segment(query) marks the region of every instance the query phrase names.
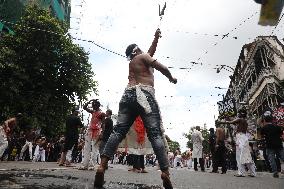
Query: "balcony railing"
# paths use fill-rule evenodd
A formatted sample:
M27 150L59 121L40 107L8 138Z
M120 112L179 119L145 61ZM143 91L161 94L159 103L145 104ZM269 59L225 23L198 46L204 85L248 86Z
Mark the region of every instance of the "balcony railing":
M244 99L246 100L250 99L255 92L259 87L261 84L262 81L265 77L274 76L272 75L276 76L272 69L268 68L263 68L265 69L262 69L258 76L256 81L254 82L248 92L244 95ZM240 90L241 90L244 88L240 86L238 87L239 89L237 94L240 94Z

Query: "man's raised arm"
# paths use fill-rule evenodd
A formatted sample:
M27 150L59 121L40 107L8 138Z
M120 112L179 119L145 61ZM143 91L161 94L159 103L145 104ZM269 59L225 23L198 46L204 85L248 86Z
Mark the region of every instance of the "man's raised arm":
M93 110L88 108L88 105L94 100L90 100L90 101L85 104L84 103L83 109L85 110L89 113L93 113Z
M159 37L160 39L161 32L159 28L156 30L154 37L155 36L153 41L148 51L148 54L152 57L155 53L158 42Z
M177 83L177 79L173 77L171 73L167 67L160 63L155 59L154 59L148 55L146 55L145 57L144 55L145 61L149 66L150 66L154 68L159 71L169 79L169 81L175 84Z

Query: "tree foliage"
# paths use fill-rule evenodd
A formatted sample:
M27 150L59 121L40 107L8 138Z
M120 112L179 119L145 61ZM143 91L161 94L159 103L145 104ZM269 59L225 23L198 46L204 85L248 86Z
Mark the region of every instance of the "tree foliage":
M204 139L203 144L203 153L208 153L210 152L209 147L209 130L205 128L204 128L200 130ZM184 134L184 136L188 139L187 143L187 147L193 149L193 143L191 142L191 138L194 128L192 127L189 132Z
M180 144L176 141L171 140L168 136L166 136L166 140L167 140L170 151L171 152L175 152L177 148L180 148Z
M24 6L22 2L18 0L5 0L7 1L0 0L0 19L11 22L13 22L19 19L23 13L24 9ZM11 26L10 24L7 25Z
M76 101L80 101L86 99L86 95L96 91L96 83L93 79L94 74L91 65L88 61L88 54L80 47L72 42L71 37L66 34L68 30L65 24L60 22L49 14L50 13L35 6L26 9L24 15L14 27L15 35L4 35L0 41L0 79L1 87L0 94L1 120L18 112L24 113L30 120L31 124L36 127L40 127L46 136L54 135L60 131L64 125L66 116L74 105Z

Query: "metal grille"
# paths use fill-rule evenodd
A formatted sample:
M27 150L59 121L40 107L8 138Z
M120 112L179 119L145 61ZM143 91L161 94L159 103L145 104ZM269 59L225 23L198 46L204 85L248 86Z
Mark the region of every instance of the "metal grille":
M278 94L276 92L275 83L268 83L267 85L269 93L270 94Z
M254 101L251 105L251 107L252 111L256 111L257 108L261 105L262 105L265 99L268 95L269 94L268 91L268 86L266 85L259 95L258 95Z

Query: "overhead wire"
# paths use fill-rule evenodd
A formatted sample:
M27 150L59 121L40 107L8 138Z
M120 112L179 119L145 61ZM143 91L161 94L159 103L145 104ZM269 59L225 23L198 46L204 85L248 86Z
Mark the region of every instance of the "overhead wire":
M109 52L125 58L126 58L124 55L115 51L105 47L99 44L93 40L81 39L83 38L75 37L71 36L71 38L75 40L80 41L91 43L100 48ZM191 66L197 65L201 65L202 67L203 63L198 61L201 59L201 57L197 59L199 60L197 61L193 61L179 60L180 61L186 62L190 64L191 64ZM187 66L179 67L169 66L170 69L188 70L189 70L193 69ZM39 30L59 35L55 32L30 27L30 29ZM177 59L167 56L161 56L168 59L172 59L175 60ZM257 12L256 13L244 20L243 22L245 22L255 15ZM229 36L230 33L226 33L228 34L223 35L222 39ZM237 27L235 27L235 28L231 30L231 32L239 28ZM13 24L17 25L19 24L9 22L9 24ZM207 50L206 49L205 54L207 54L210 52ZM212 45L215 46L218 44L217 42ZM242 24L242 23L238 25L239 26L243 25ZM6 21L2 20L4 21L2 22L8 22ZM208 64L206 65L210 65L212 64ZM83 7L83 6L84 5L80 6ZM78 30L80 29L78 28L77 28Z
M248 21L254 17L254 16L258 14L259 11L254 12L251 16L250 16L245 19L232 29L227 33L222 35L221 41L229 37L230 34L231 36L231 33L237 30ZM216 41L212 46L213 48L217 46L220 42ZM204 51L203 56L207 55L209 52L209 50L205 50L205 53ZM201 55L197 60L197 62L201 60ZM236 36L235 38L237 38Z
M82 39L83 38L74 37L70 35L70 39L71 38L78 41L88 42L93 44L98 47L109 52L125 58L126 58L125 56L120 53L118 53L115 51L109 49L99 44L92 40ZM30 29L37 30L50 33L57 35L63 35L52 31L45 30L31 27L27 27ZM191 70L189 69L193 69L189 67L177 67L169 66L170 69ZM191 63L193 65L198 65L196 64L203 65L201 62L197 62L191 61L188 63ZM242 26L242 23L238 25L238 26L231 30L231 32L232 32L238 29L238 28L239 27ZM222 39L227 38L230 34L230 32L224 35L223 35ZM245 20L242 22L244 23L255 15L257 12L256 13L249 17ZM19 25L19 24L9 22L2 20L0 21L8 23L10 24ZM278 23L278 25L283 17L283 14L281 17L281 18ZM209 51L206 51L206 55L208 52ZM172 58L170 57L165 57L168 58ZM215 44L217 45L217 41ZM275 30L277 27L276 25Z

